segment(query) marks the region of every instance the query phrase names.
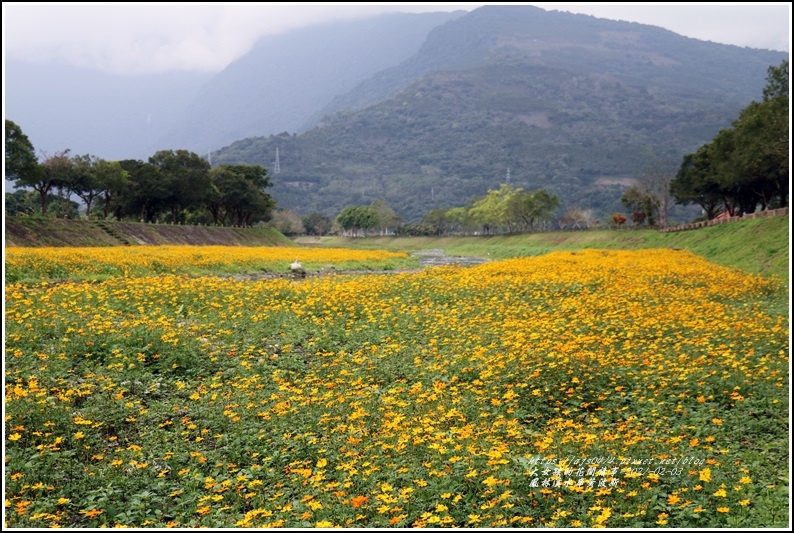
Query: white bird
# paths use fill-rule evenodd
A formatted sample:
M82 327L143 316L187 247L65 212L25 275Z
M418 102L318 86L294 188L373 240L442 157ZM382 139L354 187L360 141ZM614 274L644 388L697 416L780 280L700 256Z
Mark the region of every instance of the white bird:
M304 268L300 262L298 262L298 258L296 256L296 260L290 265L290 269L293 274L297 276L298 275L302 276L300 277L305 277L306 273L305 269Z

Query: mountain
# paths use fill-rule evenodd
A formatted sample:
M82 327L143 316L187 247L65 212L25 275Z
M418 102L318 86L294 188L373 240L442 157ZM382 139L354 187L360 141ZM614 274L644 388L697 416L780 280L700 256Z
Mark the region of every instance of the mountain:
M626 209L618 202L624 186L650 161L662 158L678 162L685 153L692 152L728 125L751 100L760 98L769 66L780 64L786 53L729 46L687 38L657 27L539 9L531 6L482 6L435 28L415 55L400 64L377 73L329 103L316 127L303 133L244 138L212 154L214 163L258 163L272 170L278 148L280 173L273 175L273 194L280 206L306 213L318 210L334 217L344 206L382 199L407 220L416 220L432 208L461 205L510 179L510 184L532 190L543 188L559 196L563 204L594 209L601 215Z
M129 76L116 75L59 64L33 64L9 58L5 64L5 116L20 126L38 152L53 154L69 148L72 154L92 154L109 160L133 158L145 159L163 147L154 142L177 117L185 104L211 76L203 73L186 73L176 72Z
M33 64L11 58L6 61L4 79L7 117L17 123L39 151L51 154L69 148L76 154L89 153L107 159L145 159L161 149L189 149L200 154L248 136L301 131L309 119L339 94L345 93L375 73L398 64L416 53L433 27L463 15L463 11L413 14L392 13L364 19L324 24L263 38L244 56L217 74L177 72L141 75L115 75L59 64Z
M249 136L283 132L300 132L307 128L307 121L337 95L345 93L377 72L396 65L416 53L431 30L442 23L460 16L464 12L443 12L415 14L393 13L365 19L317 25L261 39L250 52L230 65L203 87L171 131L160 140L161 146L184 146L201 153Z

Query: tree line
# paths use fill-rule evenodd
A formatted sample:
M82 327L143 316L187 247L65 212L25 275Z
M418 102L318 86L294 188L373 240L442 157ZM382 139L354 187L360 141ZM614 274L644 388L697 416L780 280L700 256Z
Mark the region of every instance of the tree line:
M337 233L347 236L395 235L414 236L424 236L449 234L510 233L533 231L548 228L555 212L560 204L559 199L543 190L529 191L503 184L498 190L488 191L486 195L473 198L467 207L441 208L430 210L419 223L407 223L382 198L367 205L351 205L344 207L334 219L320 213L311 213L301 218L298 213L290 210L277 210L272 221L275 228L286 235L324 235L330 233Z
M266 191L272 184L265 168L257 165L222 165L212 168L204 158L188 150L160 150L145 161L136 160L108 161L90 154L72 156L69 150L45 156L39 162L30 141L15 122L5 119L5 179L12 181L17 189L14 193L6 195L6 212L32 213L35 208L45 217L54 208L59 216L74 216L77 205L71 200L74 195L83 201L86 219L95 216L95 206L104 218L135 219L144 222L169 221L173 223L200 223L246 227L270 219L275 202Z

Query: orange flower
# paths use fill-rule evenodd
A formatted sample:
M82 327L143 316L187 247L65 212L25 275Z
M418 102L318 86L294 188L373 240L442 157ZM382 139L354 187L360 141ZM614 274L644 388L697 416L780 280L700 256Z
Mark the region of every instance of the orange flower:
M353 497L351 501L354 508L358 508L365 504L367 501L368 503L368 497L364 496L355 496L357 497Z

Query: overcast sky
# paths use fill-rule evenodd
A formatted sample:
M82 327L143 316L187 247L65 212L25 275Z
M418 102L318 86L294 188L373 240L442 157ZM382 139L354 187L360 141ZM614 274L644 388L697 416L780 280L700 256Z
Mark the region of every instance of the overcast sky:
M247 52L259 37L329 20L365 16L388 11L419 12L461 9L470 10L485 4L459 3L421 4L395 3L181 3L122 3L104 4L3 2L3 56L40 62L55 61L122 74L176 70L218 71ZM791 3L665 3L643 4L593 3L530 3L538 7L590 14L603 18L639 22L663 27L685 36L727 44L790 52L791 28Z

